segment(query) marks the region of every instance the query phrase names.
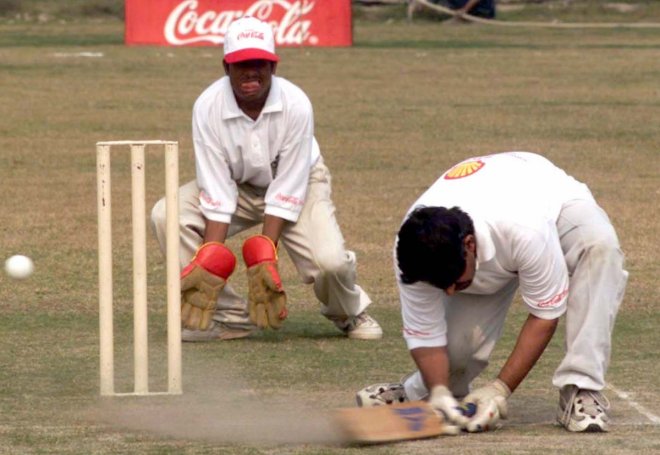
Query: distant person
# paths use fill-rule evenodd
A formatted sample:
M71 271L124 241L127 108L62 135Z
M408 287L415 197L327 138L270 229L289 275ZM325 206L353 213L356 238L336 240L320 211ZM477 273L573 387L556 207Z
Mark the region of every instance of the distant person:
M345 248L331 196L331 177L314 137L314 122L311 102L300 88L275 74L279 58L275 53L274 37L270 24L245 16L231 23L225 35L223 64L225 75L210 85L198 98L193 108L192 131L197 179L179 188L182 278L182 341L225 340L246 337L259 328L279 328L288 315L287 299L278 269L278 246L286 250L303 281L311 285L321 305L321 313L350 339L377 339L382 337L381 326L365 311L372 301L356 282L356 255ZM261 224L261 233L247 238L241 248L248 275L248 302L226 285L235 267L236 258L225 242L227 237ZM162 198L152 210L153 226L161 248L165 248L165 204Z
M432 0L434 3L441 4L456 11L459 18L465 14L486 19L491 19L495 18L496 12L495 0Z
M436 4L455 11L456 15L448 20L462 20L461 16L468 14L472 16L478 17L486 19L491 19L495 18L496 12L496 0L427 0L431 3ZM413 12L417 10L422 6L415 0L409 0L409 10L408 15L410 19Z
M404 337L418 370L398 382L371 385L357 393L358 404L366 406L425 399L450 422L470 432L494 430L508 414L507 400L531 370L554 335L560 317L565 315L565 354L554 373L552 384L559 389L558 421L570 432L607 432L609 403L603 392L610 356L614 322L623 297L628 275L624 268L624 258L615 230L603 209L597 204L587 186L572 177L540 155L526 152L509 152L467 159L448 170L412 205L398 233L395 248L396 280L399 288ZM491 354L503 330L505 318L517 291L529 315L519 331L517 342L496 377L480 387L472 389L472 382L487 368ZM476 413L470 419L460 410L469 403L476 404Z

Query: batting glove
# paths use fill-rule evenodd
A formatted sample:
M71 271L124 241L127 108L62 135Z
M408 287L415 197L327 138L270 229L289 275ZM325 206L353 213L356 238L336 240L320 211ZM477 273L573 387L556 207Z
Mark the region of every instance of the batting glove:
M445 434L456 434L467 424L469 419L464 416L460 405L446 386L442 385L434 386L430 393L429 404L436 413L444 419L447 427Z
M251 321L261 328L270 327L276 329L280 328L284 319L289 315L286 306L286 297L279 274L277 266L277 247L270 238L262 235L257 235L247 239L244 244L242 250L244 260L247 267L248 281L248 291L249 313Z
M181 274L181 318L183 327L192 330L208 330L213 314L215 310L218 297L235 267L236 259L233 253L224 244L217 242L210 242L202 245L197 251L190 264L184 268Z
M476 407L476 412L470 419L465 428L468 432L479 432L495 430L500 427L499 423L500 419L506 419L508 416L507 400L512 393L508 386L501 379L497 379L491 383L475 390L469 394L463 399L463 403L473 403Z

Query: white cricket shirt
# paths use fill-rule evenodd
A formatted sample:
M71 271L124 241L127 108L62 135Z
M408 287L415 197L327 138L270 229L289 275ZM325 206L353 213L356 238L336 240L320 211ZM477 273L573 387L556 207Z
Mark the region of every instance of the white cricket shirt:
M265 213L295 222L304 204L310 169L320 157L319 147L314 138L313 113L311 102L302 90L287 80L274 76L267 100L259 117L254 121L238 107L228 77L224 76L208 87L198 98L193 108L192 131L196 164L197 183L200 189L200 208L206 218L218 222L229 223L237 206L238 184L246 183L258 189L264 189Z
M530 313L542 319L554 319L566 312L569 278L556 227L556 222L564 202L577 199L594 200L589 189L542 156L527 152L508 152L468 159L456 165L445 173L414 203L409 212L420 206L452 208L457 205L473 219L477 244L477 268L472 285L459 293L486 295L496 293L517 277L521 295ZM447 343L444 304L452 298L428 283L404 284L400 282L395 250L395 265L400 295L405 338L409 348L443 346Z

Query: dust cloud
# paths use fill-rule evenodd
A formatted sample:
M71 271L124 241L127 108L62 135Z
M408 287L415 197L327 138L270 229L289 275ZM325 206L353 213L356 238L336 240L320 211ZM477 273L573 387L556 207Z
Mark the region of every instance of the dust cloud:
M283 385L282 394L267 393L268 397L263 397L240 381L223 374L219 375L208 371L194 375L184 367L184 392L181 396L111 397L101 398L87 415L95 422L126 431L148 432L165 437L219 443L257 445L299 444L337 445L343 442L341 434L334 424L329 411L320 410Z

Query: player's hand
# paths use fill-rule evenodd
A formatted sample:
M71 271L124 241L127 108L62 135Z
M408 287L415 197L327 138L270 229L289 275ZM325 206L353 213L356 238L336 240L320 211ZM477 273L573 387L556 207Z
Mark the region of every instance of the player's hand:
M434 386L431 391L429 399L429 404L435 412L443 418L447 427L447 434L457 434L468 422L468 418L464 416L461 406L446 386L442 385Z
M286 297L279 274L277 266L277 248L270 238L262 235L257 235L246 239L242 250L245 263L247 267L248 283L249 316L252 322L261 328L270 328L279 329L289 313L286 307Z
M234 254L224 244L217 242L211 242L201 245L189 265L184 268L181 274L181 318L183 327L192 330L208 330L215 309L218 297L225 285L227 280L234 270L236 261Z
M500 379L496 379L495 381L468 394L463 400L463 404L473 403L476 407L476 411L464 428L469 432L477 432L490 431L499 428L499 420L508 418L508 413L507 400L511 394L509 387Z

